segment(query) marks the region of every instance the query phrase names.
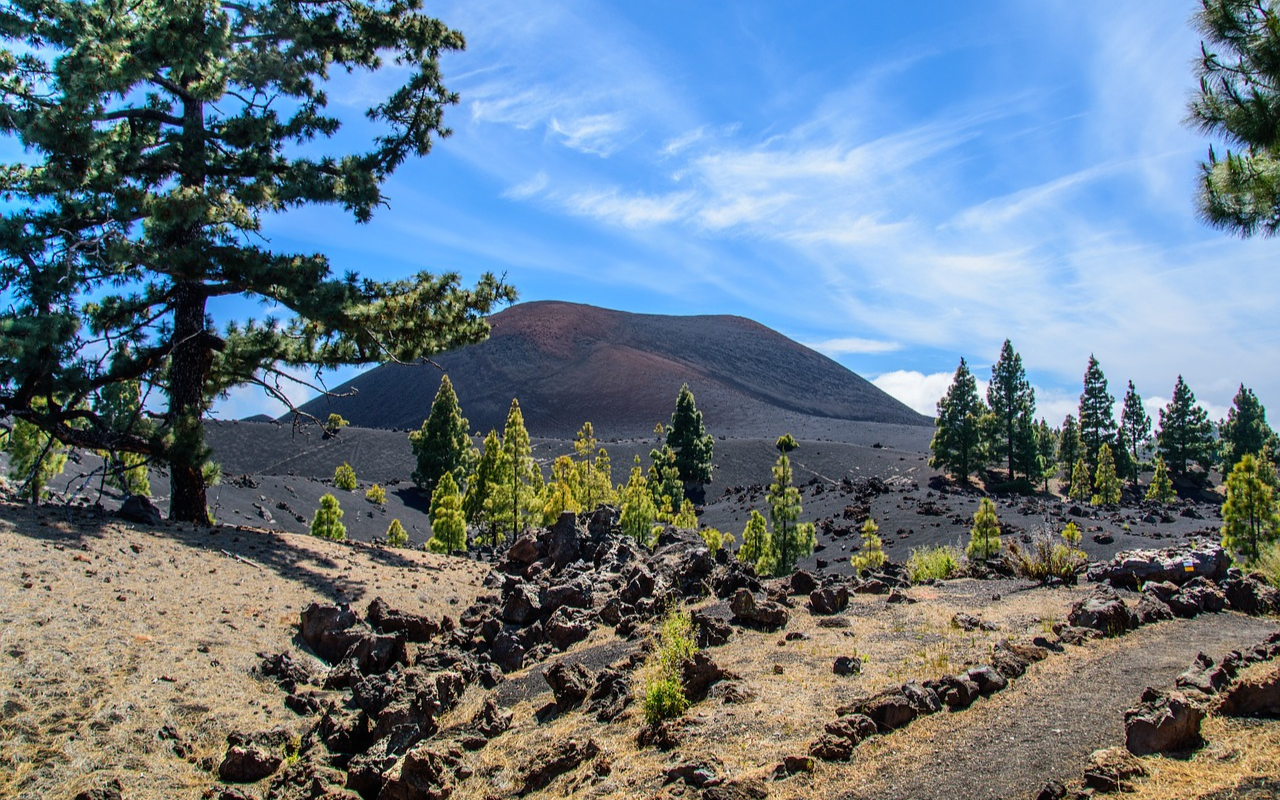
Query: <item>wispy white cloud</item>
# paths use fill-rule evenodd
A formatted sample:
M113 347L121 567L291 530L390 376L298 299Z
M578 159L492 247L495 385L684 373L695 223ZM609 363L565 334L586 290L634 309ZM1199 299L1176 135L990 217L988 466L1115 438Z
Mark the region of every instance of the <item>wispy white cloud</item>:
M893 352L902 349L902 345L898 342L852 337L842 337L804 343L810 348L831 357L855 354L881 354Z
M512 200L524 200L537 195L547 188L549 181L549 177L545 171L540 171L527 180L512 186L502 192L502 197Z
M676 193L658 196L626 195L616 190L582 192L564 198L563 205L580 215L632 228L636 228L672 222L682 217L691 198L691 193Z
M622 115L617 113L605 113L588 115L564 120L554 117L548 123L550 129L562 139L565 146L583 152L601 156L607 156L616 150L620 143L619 138L626 128Z

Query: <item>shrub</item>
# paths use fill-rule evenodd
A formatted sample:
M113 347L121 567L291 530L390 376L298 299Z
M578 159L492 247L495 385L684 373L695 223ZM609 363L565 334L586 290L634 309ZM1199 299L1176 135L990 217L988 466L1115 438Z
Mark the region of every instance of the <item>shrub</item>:
M682 680L682 665L698 650L694 637L690 615L673 607L664 618L658 632L657 646L649 658L643 685L643 705L646 722L651 725L664 720L680 716L690 706Z
M646 688L643 704L646 723L652 725L664 720L678 717L684 713L690 705L681 682L678 677L665 677L650 682Z
M861 550L858 556L851 557L850 561L856 570L873 570L878 569L886 562L887 558L883 550L882 538L878 536L878 526L872 518L868 518L861 527Z
M1260 574L1272 585L1280 590L1280 542L1273 542L1263 548L1259 557L1249 565L1252 570Z
M735 542L734 536L730 533L722 532L715 528L708 527L700 530L699 532L707 546L713 554L718 552L722 549L732 546Z
M988 498L982 498L979 509L974 513L974 524L971 530L971 538L966 550L966 556L971 559L987 559L999 553L1001 545L1000 531L999 524L994 503Z
M328 434L333 435L350 423L337 413L330 413L323 427Z
M1066 582L1074 582L1079 569L1087 563L1087 558L1084 552L1057 541L1047 535L1035 536L1031 544L1025 550L1015 542L1010 543L1008 549L1008 558L1016 573L1031 580L1045 581L1051 578L1057 578Z
M356 490L357 486L357 481L354 469L348 463L344 462L344 464L338 467L335 471L333 482L336 488L348 491Z
M961 570L961 561L962 555L958 548L950 546L926 547L913 549L906 565L908 576L913 583L920 583L930 580L945 580L958 575Z
M320 498L320 506L315 513L310 529L311 535L331 540L340 541L345 539L345 527L341 521L344 514L336 497L332 494L327 493Z
M408 545L408 538L407 533L398 519L393 519L386 533L387 542L389 546L399 548L404 547Z
M387 495L385 489L378 484L374 484L365 492L365 499L370 502L380 506L385 504Z
M1070 521L1063 530L1061 536L1070 548L1078 548L1082 540L1082 533L1074 521Z

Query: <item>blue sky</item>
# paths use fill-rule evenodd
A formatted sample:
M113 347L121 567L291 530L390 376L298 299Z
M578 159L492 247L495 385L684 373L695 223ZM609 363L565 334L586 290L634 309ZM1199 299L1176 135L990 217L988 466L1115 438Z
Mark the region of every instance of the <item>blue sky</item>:
M1096 354L1118 398L1130 379L1152 407L1165 403L1181 373L1216 420L1243 381L1272 409L1280 409L1280 241L1236 239L1199 223L1191 196L1208 140L1182 123L1199 45L1190 2L706 3L470 0L429 5L428 11L466 34L468 50L444 59L446 82L463 97L445 116L455 133L425 159L405 164L386 187L392 205L359 227L335 209L304 209L271 221L267 233L276 248L328 252L336 270L394 279L420 269L505 273L526 300L559 299L637 312L673 314L725 313L749 317L824 352L921 411L931 412L962 355L983 379L1007 336L1019 352L1037 389L1039 412L1057 425L1076 405L1088 355ZM331 87L333 105L352 120L343 137L361 133L360 109L395 75L345 77ZM276 409L247 389L220 405L225 417Z

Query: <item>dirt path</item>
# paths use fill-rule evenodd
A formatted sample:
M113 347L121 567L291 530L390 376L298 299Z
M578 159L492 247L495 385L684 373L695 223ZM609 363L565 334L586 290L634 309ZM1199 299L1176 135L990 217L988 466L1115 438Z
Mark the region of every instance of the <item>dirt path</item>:
M1085 758L1095 749L1123 744L1123 710L1134 703L1146 686L1168 687L1201 650L1218 659L1225 653L1258 642L1278 627L1276 621L1231 614L1207 614L1192 620L1176 620L1142 628L1126 637L1072 649L1033 667L1026 676L1013 682L1009 689L959 715L938 714L920 721L901 732L867 743L855 755L857 777L841 796L847 800L927 800L947 798L1030 798L1050 779L1064 780L1079 777Z

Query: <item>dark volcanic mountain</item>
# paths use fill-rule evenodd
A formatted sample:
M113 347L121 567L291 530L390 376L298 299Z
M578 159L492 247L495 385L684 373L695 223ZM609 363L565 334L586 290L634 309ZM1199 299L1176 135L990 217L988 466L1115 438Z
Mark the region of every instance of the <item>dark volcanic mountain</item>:
M483 343L443 354L433 359L449 374L473 430L502 429L512 397L518 398L531 436L568 439L589 419L602 439L650 436L656 423L669 421L681 383L689 383L709 430L720 437L771 438L789 431L800 437L841 439L848 423L876 422L915 426L931 422L836 362L755 322L735 316L669 316L634 314L569 303L544 301L518 304L491 317L492 337ZM417 428L426 416L440 380L440 371L429 365L382 365L337 388L336 392L356 391L353 397L314 399L302 409L322 418L335 411L356 426L383 428Z

